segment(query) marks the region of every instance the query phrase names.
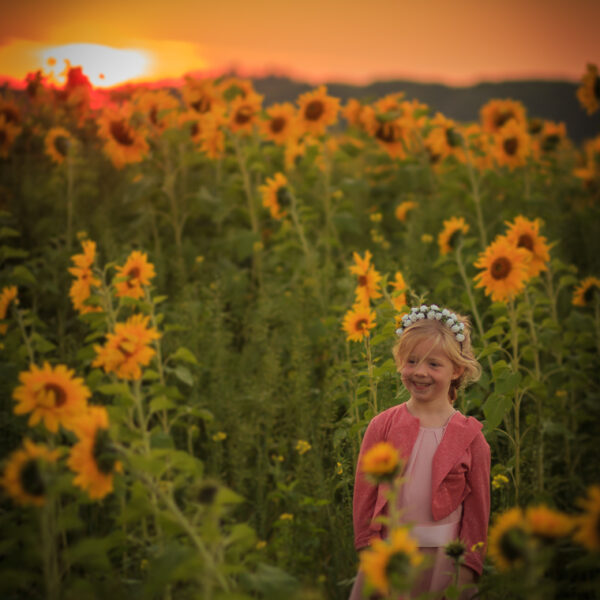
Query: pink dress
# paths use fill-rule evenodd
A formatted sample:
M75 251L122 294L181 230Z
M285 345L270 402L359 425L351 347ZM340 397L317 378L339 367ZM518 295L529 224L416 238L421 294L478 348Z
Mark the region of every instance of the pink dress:
M412 524L411 536L419 541L419 550L430 557L431 566L422 573L412 592L413 597L425 592L441 591L452 582L454 571L453 562L444 554L444 545L458 537L459 524L462 514L462 504L446 517L437 521L433 520L431 508L432 492L432 465L433 457L445 431L445 426L440 428L430 428L420 427L418 436L407 464L404 475L406 480L399 496L399 507L402 511L401 518L403 522Z
M433 520L431 508L432 494L432 463L434 455L445 431L446 426L438 428L421 427L404 472L405 482L399 495L398 506L401 512L401 521L412 525L411 536L419 541L419 551L427 555L431 565L422 572L411 592L411 598L427 592L443 591L452 581L454 570L453 562L444 554L444 545L458 537L459 524L462 513L462 504L446 517L438 521ZM358 600L363 598L362 589L364 582L364 574L360 570L348 600Z

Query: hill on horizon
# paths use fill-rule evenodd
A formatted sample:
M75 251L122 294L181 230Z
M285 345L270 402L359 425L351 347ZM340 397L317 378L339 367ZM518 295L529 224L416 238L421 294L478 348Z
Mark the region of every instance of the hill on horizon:
M491 99L512 99L522 102L526 109L528 117L565 123L568 137L577 144L600 134L600 111L590 117L579 103L575 93L580 84L565 81L521 80L498 82L484 82L468 87L454 87L433 83L422 83L405 80L378 81L362 86L332 82L327 84L328 94L341 99L344 104L350 98L361 100L375 100L390 93L404 92L408 100L416 99L429 105L434 114L439 111L447 117L462 122L478 121L480 108ZM314 89L314 85L281 76L272 75L263 77L252 78L257 92L264 95L264 105L278 102L294 102L301 93Z

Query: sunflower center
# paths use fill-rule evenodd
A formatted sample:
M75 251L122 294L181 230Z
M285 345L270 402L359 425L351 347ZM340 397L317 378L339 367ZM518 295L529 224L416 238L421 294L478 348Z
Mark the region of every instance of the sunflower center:
M209 98L204 96L198 100L190 104L193 109L197 112L202 114L208 112L211 107L211 102Z
M534 248L534 243L532 237L528 234L522 234L519 238L517 244L518 247L523 247L532 252Z
M198 123L199 122L193 122L191 126L190 133L192 138L196 137L201 131L200 127Z
M67 155L69 146L69 139L65 136L60 135L55 138L54 143L54 147L59 154L64 157Z
M20 121L19 113L14 109L10 107L5 107L0 110L0 116L4 116L6 123L13 123L18 124Z
M54 397L54 401L55 407L59 408L65 404L67 400L67 394L63 388L56 384L52 383L46 383L44 386L44 392L52 392Z
M397 552L391 556L386 566L385 572L391 587L394 590L398 590L406 587L407 582L406 579L409 569L409 557L403 552Z
M234 121L235 120L236 124L240 125L244 125L250 121L254 112L250 106L241 106L236 112Z
M113 471L116 460L116 453L112 447L110 438L107 429L100 428L96 431L92 453L93 457L97 465L99 471L105 475L109 475Z
M398 138L396 128L390 123L384 123L386 122L380 124L375 134L376 138L386 143L392 143L396 142Z
M551 134L544 137L542 144L542 150L545 152L550 152L554 150L558 145L560 141L560 137L556 134Z
M363 287L367 286L368 282L368 279L366 275L359 275L358 278L358 285L362 287Z
M305 109L304 114L307 119L313 121L317 121L323 114L325 110L324 103L320 100L314 100L309 102Z
M505 257L498 257L492 264L490 268L491 274L494 279L499 280L505 279L510 273L512 268L511 263L509 259Z
M501 537L499 541L499 548L503 557L508 563L513 564L526 556L526 532L519 528L512 528L505 532Z
M132 281L132 280L139 279L140 277L140 271L139 267L135 266L129 270L128 275L128 283Z
M126 146L131 146L134 142L133 138L130 133L129 128L126 124L124 120L118 121L112 121L110 125L110 132L114 139L120 144Z
M494 123L497 129L501 128L508 120L514 117L514 114L510 111L502 111L497 114Z
M158 125L158 110L156 106L157 105L153 105L149 112L149 118L152 124L156 126Z
M124 344L119 344L117 347L118 350L124 355L125 359L128 359L132 357L133 356L133 352L131 352L122 345Z
M448 145L453 148L459 146L461 141L460 133L456 132L454 128L447 128L446 131L446 140Z
M363 331L366 327L368 323L368 321L366 318L362 318L356 321L356 330L359 331Z
M595 293L598 293L598 288L594 285L590 285L585 291L583 295L584 300L586 304L590 304L593 301ZM598 524L600 528L600 519L598 523Z
M441 154L437 153L436 153L429 147L427 147L426 149L429 157L429 163L433 165L437 164L441 159L442 158Z
M510 156L514 156L518 149L518 139L514 137L504 139L503 143L503 147L506 154Z
M40 472L38 461L34 459L29 459L23 466L20 472L19 477L22 489L29 495L39 497L43 496L45 489L45 485Z
M270 125L270 129L272 133L276 134L281 132L284 128L286 123L286 119L283 117L276 117L271 121Z
M456 243L457 244L462 233L462 229L457 229L453 231L448 240L448 246L452 249L456 247Z
M535 135L541 132L543 125L542 119L538 119L534 118L529 121L528 132L533 135Z
M198 501L202 504L207 505L212 504L213 501L217 492L217 487L211 484L206 484L199 490L198 497Z
M283 186L278 188L276 193L277 201L280 207L286 207L290 205L291 201L290 195L289 191L286 186Z

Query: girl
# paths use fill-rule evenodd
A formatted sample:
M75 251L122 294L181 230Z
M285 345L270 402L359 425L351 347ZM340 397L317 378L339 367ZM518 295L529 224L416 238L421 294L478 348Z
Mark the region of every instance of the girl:
M386 441L396 447L405 464L403 475L405 481L398 496L401 520L412 525L410 536L417 540L420 552L431 556L431 566L421 574L411 593L413 598L424 592L440 592L451 583L454 570L452 561L445 555L443 545L460 537L466 547L464 562L460 567L458 584L473 583L482 570L490 508L489 478L490 466L490 449L481 431L482 424L473 417L465 417L453 407L459 388L479 378L482 370L472 352L469 319L435 305L412 308L403 318L403 326L396 332L399 337L393 349L393 355L403 383L410 395L408 402L387 409L372 419L365 432L359 456L355 482L353 513L356 550L365 549L373 538L385 538L386 531L376 517L388 513L386 485L374 485L364 478L360 468L363 455L376 443ZM351 600L362 598L364 575L360 570L350 596ZM473 591L463 594L469 598Z

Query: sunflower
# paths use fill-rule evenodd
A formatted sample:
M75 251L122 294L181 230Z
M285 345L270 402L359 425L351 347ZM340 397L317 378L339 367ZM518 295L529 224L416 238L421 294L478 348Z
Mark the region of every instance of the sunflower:
M48 464L55 463L59 456L59 450L50 450L47 446L35 444L28 439L24 439L23 446L9 456L2 478L0 482L7 492L18 504L40 506L44 505L47 486L45 472Z
M457 156L463 163L469 163L481 171L492 168L492 162L490 140L489 135L485 134L479 124L471 124L461 128L461 134L465 142L465 148L463 153Z
M14 141L21 131L21 127L16 125L7 119L6 115L0 113L0 158L7 158L9 154L9 151L12 146Z
M542 540L550 540L568 537L572 531L574 526L573 518L568 515L550 508L544 505L531 506L526 509L525 518L529 529L534 536Z
M232 132L251 132L255 124L257 124L259 115L261 111L263 96L255 93L252 93L245 97L240 95L234 98L230 105L229 118L229 127Z
M262 202L264 207L269 209L271 215L274 219L281 220L287 215L287 211L283 207L290 204L290 193L288 189L288 181L284 174L280 173L276 173L273 178L267 178L266 183L258 187L262 195Z
M365 337L370 335L369 330L374 328L376 324L375 319L375 313L368 307L358 302L352 309L348 310L344 317L342 329L347 333L347 341L352 341L359 342Z
M525 248L530 254L528 278L536 276L541 272L547 270L546 264L550 261L549 247L544 236L539 235L540 220L538 219L531 221L522 216L517 216L513 223L506 222L509 228L506 234L506 238L509 242L518 247Z
M468 233L470 227L465 221L463 217L451 217L451 218L443 222L443 229L438 236L438 243L442 256L447 254L456 248L459 238L464 234Z
M492 300L501 302L514 297L524 289L529 274L529 264L531 253L524 248L517 247L510 243L505 237L499 236L478 257L475 266L483 270L475 276L473 280L478 281L476 287L485 287L485 293L491 296Z
M239 96L245 98L255 92L252 80L246 79L241 79L237 77L227 77L215 84L217 89L225 101L230 101Z
M596 296L600 293L600 279L593 276L591 276L582 280L575 290L573 295L572 304L576 306L587 306L591 304Z
M527 562L531 548L530 528L521 508L515 507L498 516L490 530L488 552L499 570L504 571L521 566Z
M460 157L463 151L462 146L462 138L457 124L438 112L431 122L432 128L425 139L424 143L431 154L439 157L441 161L450 156Z
M587 489L587 497L579 500L579 505L583 508L584 512L574 517L576 529L572 539L589 550L597 552L600 551L600 486L594 485Z
M401 311L406 304L406 291L408 287L401 272L397 271L394 276L394 280L390 282L390 284L394 291L392 298L392 302L396 311Z
M367 249L363 260L357 252L353 253L355 264L349 267L351 273L357 275L358 279L358 284L356 290L356 296L359 303L365 305L369 304L370 299L375 299L381 297L379 280L381 280L381 276L370 263L371 254Z
M29 371L21 372L19 378L22 384L14 390L13 397L17 402L13 412L18 415L31 413L27 424L32 427L42 420L49 431L56 433L59 425L71 430L73 420L87 407L87 400L91 395L90 391L84 383L83 379L74 377L74 371L69 369L64 365L58 365L54 368L46 361L41 369L32 364Z
M95 260L96 243L90 240L82 240L83 254L72 255L71 259L76 265L68 269L70 273L77 278L71 285L69 293L74 307L80 314L84 314L92 312L100 312L102 309L98 306L90 305L86 303L91 294L91 286L97 287L101 285L101 281L94 276L92 268Z
M160 334L156 329L147 327L149 316L139 314L131 316L125 323L116 323L114 333L107 334L107 340L104 346L94 345L97 355L92 364L94 367L99 366L103 368L106 373L115 372L118 377L125 379L140 379L142 375L141 366L147 366L155 354L155 350L148 345L152 342L160 338Z
M550 155L558 149L566 141L566 127L564 123L555 123L551 121L543 121L540 131L533 137L532 146L536 155L541 156L546 156Z
M588 63L586 71L582 77L581 84L576 93L581 106L586 109L588 115L594 114L600 106L600 78L598 72L598 68L595 64Z
M4 320L7 316L8 308L13 301L17 302L17 286L5 286L0 293L0 320ZM0 324L0 334L2 335L6 334L8 328L8 324Z
M225 147L225 136L222 129L222 125L226 124L225 111L221 107L217 107L212 111L207 113L201 114L191 110L186 111L180 114L178 118L178 124L189 131L190 136L193 143L199 146L200 150L206 154L209 158L214 159L220 158L223 155Z
M172 94L165 90L151 90L142 88L134 94L133 101L138 111L142 113L151 132L161 133L167 129L176 125L177 121L177 113L180 103Z
M182 94L185 104L197 113L202 114L210 112L219 106L224 108L225 104L221 90L212 79L206 79L198 80L191 77L187 76L184 84L182 88Z
M511 170L519 166L524 166L531 150L531 137L527 132L525 127L511 118L500 130L494 137L494 141L492 151L497 164L501 166L508 166Z
M297 103L299 107L297 121L300 132L313 134L318 136L324 134L328 126L332 125L336 122L340 103L339 99L327 95L327 90L326 86L322 85L316 89L298 96Z
M395 210L395 216L399 221L404 222L406 221L408 213L412 210L418 206L418 203L413 201L404 201L398 205Z
M143 298L144 294L143 286L150 286L150 280L155 277L155 272L153 264L147 261L147 254L139 251L133 251L127 259L123 267L117 266L117 275L115 276L114 283L117 297Z
M406 140L409 134L409 128L406 120L399 118L391 120L385 120L375 112L372 107L365 107L363 114L365 129L388 154L391 158L405 158L406 154Z
M99 119L99 135L104 141L104 151L117 169L121 169L127 164L141 162L148 152L149 147L143 133L133 126L131 118L133 110L132 106L128 103L119 108L105 108Z
M392 529L389 540L375 539L370 547L360 553L360 568L365 574L366 580L380 593L387 597L391 591L406 591L410 590L414 576L414 569L418 568L423 562L423 556L418 550L418 542L410 537L410 530L406 527Z
M526 112L523 103L509 99L504 100L492 99L483 106L480 110L480 114L483 131L489 133L496 134L510 121L514 121L520 126L527 127Z
M307 146L305 142L297 139L292 138L286 142L284 150L284 162L286 171L290 171L296 168L299 164L301 160L305 155L307 150Z
M67 156L75 140L67 130L61 127L56 127L49 130L45 138L44 144L46 153L52 160L58 164L62 164Z
M120 461L116 460L116 452L112 446L108 431L109 427L109 421L106 408L98 406L92 406L75 422L75 432L79 440L72 448L67 463L68 467L76 473L73 484L87 492L91 499L101 499L113 491L113 477L115 472L122 472L122 466Z
M343 116L350 125L363 129L364 125L362 119L362 113L365 106L358 100L351 97L341 111Z
M296 122L296 109L290 102L275 104L266 109L266 113L268 118L260 121L259 126L261 131L266 138L280 145L284 145L287 141L295 136Z
M400 458L397 450L393 445L388 442L379 442L371 447L362 457L360 465L360 471L367 476L376 480L392 480L399 472L401 467Z

